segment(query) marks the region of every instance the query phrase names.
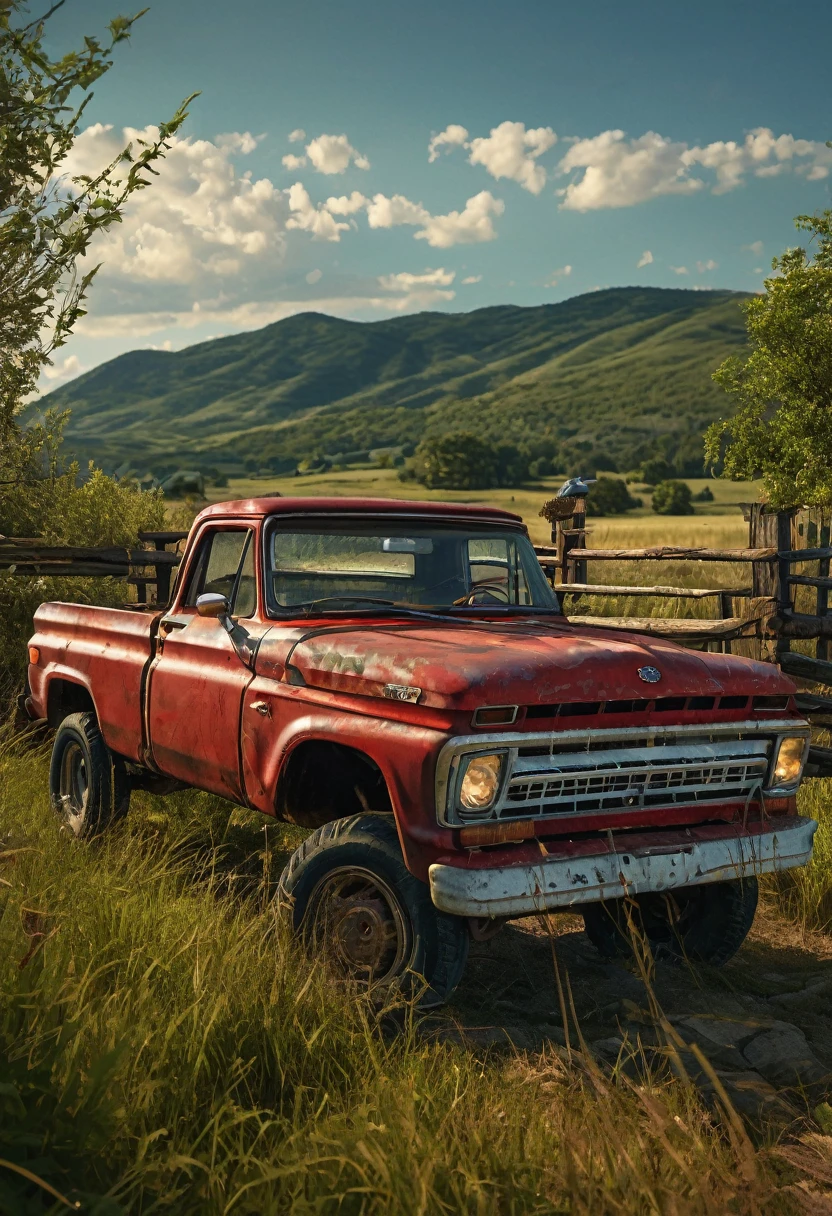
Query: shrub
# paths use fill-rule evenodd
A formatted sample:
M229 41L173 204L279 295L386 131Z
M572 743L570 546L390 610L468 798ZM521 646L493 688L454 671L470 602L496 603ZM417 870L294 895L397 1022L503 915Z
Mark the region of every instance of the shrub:
M621 478L601 477L590 490L587 501L587 514L597 516L623 514L642 505L642 500L631 495L627 489L626 483Z
M414 464L417 479L429 488L470 489L489 488L498 482L498 460L494 450L472 433L461 431L424 439L416 449Z
M703 489L693 496L693 502L714 502L714 496L709 486L705 486Z
M685 482L676 480L664 480L655 488L652 498L652 510L658 514L669 515L689 515L694 513L692 502L692 494L689 486Z
M656 457L644 462L641 469L641 479L644 484L656 486L663 482L673 478L674 470L665 459Z

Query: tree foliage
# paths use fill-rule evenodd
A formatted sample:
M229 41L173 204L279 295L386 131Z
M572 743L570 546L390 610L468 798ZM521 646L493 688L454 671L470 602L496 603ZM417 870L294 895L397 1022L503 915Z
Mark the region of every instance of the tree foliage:
M744 303L749 348L747 358L728 358L717 370L713 378L733 397L737 407L734 417L712 424L706 434L706 458L712 466L724 459L723 476L739 479L761 476L766 497L775 508L796 505L832 505L832 210L816 216L801 215L795 221L797 229L810 233L811 252L803 247L791 248L771 263L775 274L766 280L764 293Z
M600 477L590 489L587 501L587 514L597 516L623 514L642 505L642 500L629 494L625 481L619 478L609 477Z
M112 66L111 51L127 39L137 18L116 17L110 24L106 42L86 36L82 48L52 60L43 46L46 21L61 3L37 21L21 25L22 0L9 0L0 7L0 429L0 440L8 441L16 411L34 390L43 369L83 315L85 297L98 267L79 268L96 234L120 221L123 208L130 196L144 187L186 116L187 100L170 121L160 125L156 138L129 145L95 176L66 177L61 170L71 149L95 82Z
M666 480L657 485L652 496L652 508L655 513L666 515L689 515L694 513L691 490L687 483L679 480Z

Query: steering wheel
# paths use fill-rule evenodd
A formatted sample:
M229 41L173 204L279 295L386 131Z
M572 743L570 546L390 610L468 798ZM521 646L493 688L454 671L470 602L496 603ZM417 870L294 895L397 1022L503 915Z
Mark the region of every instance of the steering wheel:
M484 593L490 596L498 602L509 604L510 598L507 588L501 583L495 580L483 580L474 585L468 593L453 601L454 606L472 605L475 596Z

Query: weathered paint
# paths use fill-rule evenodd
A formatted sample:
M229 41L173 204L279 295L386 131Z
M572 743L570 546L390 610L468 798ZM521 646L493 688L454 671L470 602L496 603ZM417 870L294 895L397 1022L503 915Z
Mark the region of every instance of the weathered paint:
M729 656L692 652L664 640L571 625L565 618L431 622L320 617L280 623L267 618L258 562L258 609L253 618L242 623L256 652L251 668L242 663L228 635L215 620L201 618L182 602L198 544L207 529L250 525L260 545L265 518L299 515L451 518L523 529L521 518L508 512L468 505L333 499L264 499L210 506L195 519L169 615L181 626L168 628L158 614L53 604L39 608L32 642L42 653L29 672L34 714L45 716L50 680L63 677L83 685L92 695L106 741L118 753L153 765L158 771L274 815L281 772L294 749L305 740L326 740L361 750L377 764L387 783L408 867L425 881L432 863L493 867L539 853L542 839L557 837L571 855L581 854L582 842L570 838L615 827L674 828L676 835L707 819L760 818L760 807L734 803L648 808L638 815L594 814L563 821L539 820L528 831L536 839L477 852L461 847L459 831L437 824L434 783L438 753L451 737L471 734L473 710L482 705L520 705L693 696L791 694L795 685L774 666ZM708 723L749 717L747 708L736 712L704 710L662 715L662 723ZM385 684L416 686L423 690L417 704L384 698ZM651 720L648 712L604 715L603 726L632 725ZM662 683L649 688L637 675L646 664L662 671ZM510 730L525 730L522 715ZM593 718L583 717L581 728L593 727Z

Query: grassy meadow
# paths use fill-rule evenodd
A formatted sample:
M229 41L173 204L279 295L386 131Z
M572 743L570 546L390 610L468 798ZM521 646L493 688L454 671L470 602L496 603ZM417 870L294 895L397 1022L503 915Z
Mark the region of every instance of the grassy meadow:
M67 1210L66 1201L99 1216L121 1213L372 1214L715 1213L789 1212L786 1185L798 1176L768 1149L776 1132L750 1140L731 1111L706 1108L687 1081L649 1075L638 1084L609 1076L578 1054L571 1063L557 1043L539 1052L482 1049L443 1040L436 1020L421 1023L406 1010L381 1013L333 983L287 940L271 899L274 880L299 835L204 795L137 796L130 817L110 838L83 847L61 834L46 801L46 757L5 746L0 765L0 1211L11 1216ZM557 1004L552 973L536 978L551 989L554 1017Z
M748 1131L727 1102L705 1103L692 1083L665 1070L604 1071L581 1048L580 1027L570 1015L572 1056L553 1038L539 1050L482 1046L452 1033L457 1006L427 1020L404 1008L381 1010L335 982L288 939L273 900L275 879L303 833L195 791L160 799L135 793L129 818L104 839L82 846L61 833L47 800L47 751L0 737L0 1214L14 1216L78 1210L100 1216L171 1214L178 1216L330 1216L543 1216L548 1213L695 1214L804 1212L816 1182L798 1164L829 1139L808 1111L785 1131L781 1123ZM804 810L822 819L815 864L790 878L766 884L765 923L797 925L802 933L832 933L832 782L811 782L802 795ZM656 543L743 544L745 525L735 503L751 497L750 488L714 483L717 500L688 518L660 518L645 510L625 518L593 520L591 544L627 546ZM283 493L452 498L398 482L391 470L361 470L318 477L236 482L214 498ZM548 526L536 513L559 482L490 494L483 500L521 512L538 542L548 540ZM551 992L551 1020L562 1023L555 973L549 964L531 978L538 991ZM788 1163L777 1149L785 1136L798 1147Z

